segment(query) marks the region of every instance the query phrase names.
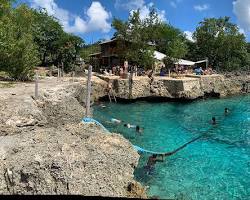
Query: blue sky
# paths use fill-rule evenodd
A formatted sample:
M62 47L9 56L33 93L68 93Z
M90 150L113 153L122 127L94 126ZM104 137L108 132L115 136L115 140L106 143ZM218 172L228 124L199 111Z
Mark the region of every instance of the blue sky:
M148 15L148 9L152 4L157 8L160 18L164 21L180 29L187 34L187 37L191 39L190 36L202 19L206 17L214 17L227 16L231 17L231 21L239 26L241 32L245 34L248 41L250 41L250 0L126 0L97 0L95 1L87 0L18 0L18 3L25 3L34 8L46 8L49 14L54 15L64 27L65 31L73 33L83 38L87 43L91 43L101 39L107 39L113 36L114 31L111 26L112 19L115 17L126 20L131 10L141 9L141 19Z

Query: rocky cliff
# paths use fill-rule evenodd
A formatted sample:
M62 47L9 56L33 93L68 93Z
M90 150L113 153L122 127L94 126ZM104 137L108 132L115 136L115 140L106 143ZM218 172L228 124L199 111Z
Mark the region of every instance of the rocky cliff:
M112 83L115 96L122 99L134 99L150 97L160 97L174 99L195 99L200 97L209 96L216 96L221 97L241 93L243 83L250 84L250 75L247 74L239 76L231 75L233 76L216 75L198 76L192 75L179 78L159 77L155 77L151 79L147 77L135 77L131 80L127 79L121 79L118 77L100 77L106 81L110 80Z
M146 197L144 189L138 183L133 180L133 175L134 169L137 165L139 156L130 143L120 135L116 134L107 135L98 127L94 124L85 124L80 122L84 114L84 109L86 78L76 83L59 83L53 80L49 83L45 81L39 85L40 97L36 101L32 97L34 86L33 84L18 84L13 88L2 90L0 94L0 113L1 117L0 138L0 194L75 194L97 196L126 197ZM93 77L93 101L103 95L103 90L106 86L106 82ZM138 189L131 190L131 185Z

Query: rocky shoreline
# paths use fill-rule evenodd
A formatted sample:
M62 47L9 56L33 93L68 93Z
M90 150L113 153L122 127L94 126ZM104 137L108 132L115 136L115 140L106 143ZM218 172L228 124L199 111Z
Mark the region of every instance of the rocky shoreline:
M133 77L133 80L125 79L121 79L116 76L104 76L100 75L99 77L104 80L112 83L114 94L117 98L124 100L135 100L143 98L145 99L150 98L159 98L167 100L175 99L176 100L192 100L205 97L223 97L231 95L240 94L242 91L243 84L250 85L250 75L247 73L239 76L235 75L220 75L218 74L201 76L191 75L187 75L179 78L161 77L155 77L151 79L147 77Z
M133 148L131 143L118 134L104 134L103 130L94 124L79 123L84 115L84 108L85 88L86 78L74 83L67 82L58 84L52 81L51 87L40 90L40 96L38 100L33 100L32 95L34 86L20 83L13 88L3 90L0 97L1 104L0 151L0 194L76 194L90 196L133 197L146 198L146 193L143 187L133 179L133 172L138 163L139 155ZM98 99L102 92L106 83L93 77L93 90L92 101Z
M76 78L74 83L69 79L65 81L58 81L54 78L41 80L39 98L35 100L32 96L34 92L34 83L18 83L12 88L1 89L0 96L0 123L0 157L1 161L0 168L0 194L77 194L91 196L132 197L147 198L145 189L133 179L134 170L139 160L139 155L133 148L130 142L118 134L104 134L103 130L94 124L85 124L80 122L84 115L85 110L86 78ZM250 82L250 76L248 74L241 76L230 75L198 78L189 77L183 81L156 78L152 80L146 77L133 79L131 89L128 79L112 80L115 95L123 99L136 99L153 97L175 99L194 99L211 95L225 96L241 93L242 84ZM107 79L94 76L92 80L92 102L107 96Z

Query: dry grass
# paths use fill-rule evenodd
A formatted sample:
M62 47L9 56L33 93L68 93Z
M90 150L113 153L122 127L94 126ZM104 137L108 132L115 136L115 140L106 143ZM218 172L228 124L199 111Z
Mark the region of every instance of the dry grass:
M0 82L0 88L11 88L15 87L15 82Z

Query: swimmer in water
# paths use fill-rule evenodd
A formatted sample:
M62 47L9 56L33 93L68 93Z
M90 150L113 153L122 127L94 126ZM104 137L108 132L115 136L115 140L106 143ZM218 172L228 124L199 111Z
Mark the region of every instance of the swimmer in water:
M224 113L226 116L229 112L229 109L227 108L225 108Z
M110 122L115 124L119 124L123 121L122 120L114 119L116 118L111 118Z
M217 124L216 119L217 118L213 117L212 118L211 124L214 125L216 125Z
M143 131L143 129L139 126L137 124L136 128L136 132L141 134Z
M99 106L102 108L106 108L106 106L102 104Z
M129 124L124 124L124 127L126 127L130 129L131 128L136 128L136 125L132 125L128 123Z
M147 169L147 174L150 175L152 174L154 169L154 164L155 166L156 162L161 162L165 161L163 159L163 155L161 155L161 159L157 159L157 154L155 154L151 155L148 159L147 165L145 167L146 171Z

